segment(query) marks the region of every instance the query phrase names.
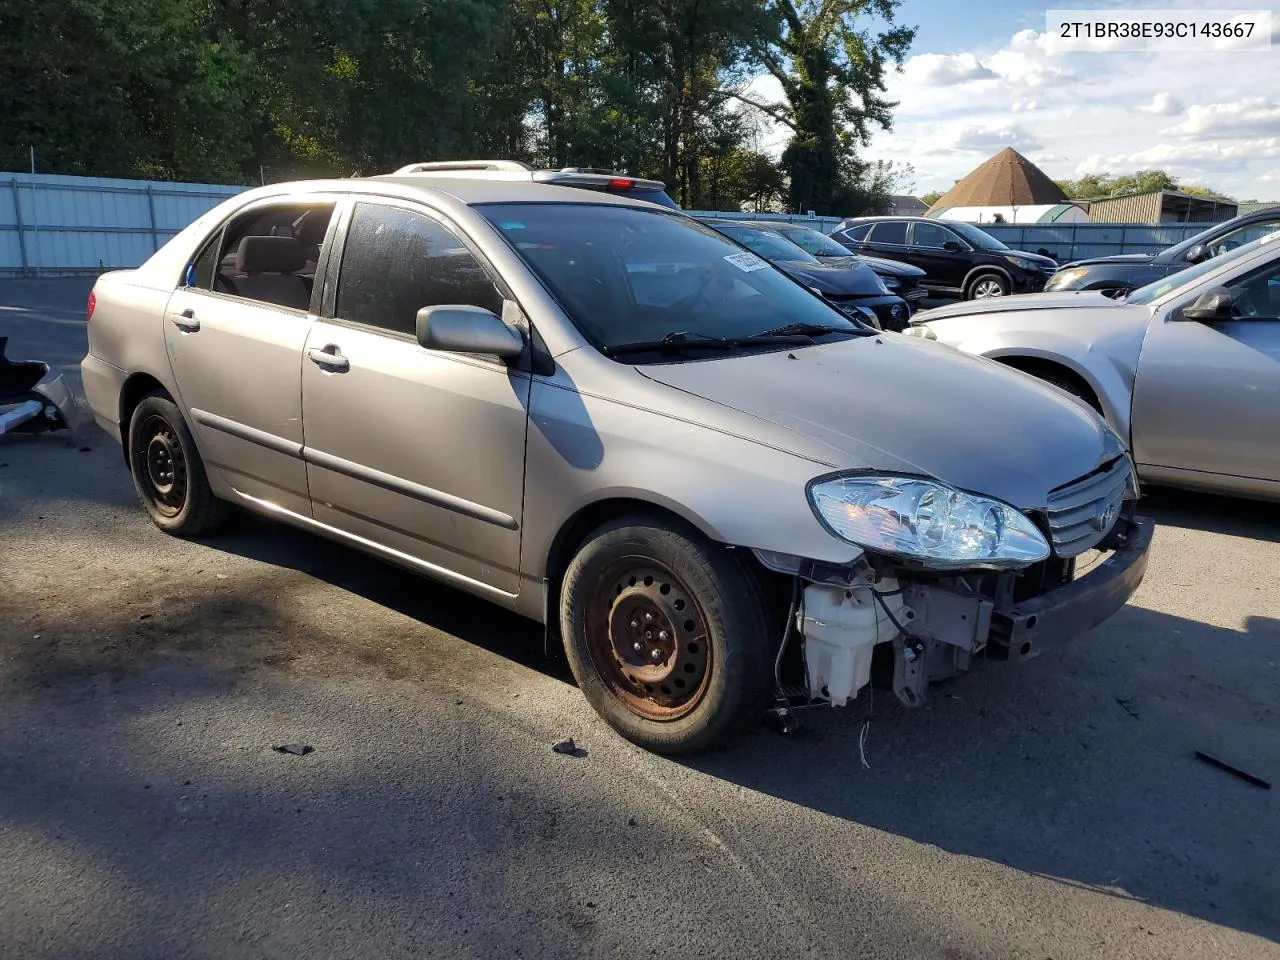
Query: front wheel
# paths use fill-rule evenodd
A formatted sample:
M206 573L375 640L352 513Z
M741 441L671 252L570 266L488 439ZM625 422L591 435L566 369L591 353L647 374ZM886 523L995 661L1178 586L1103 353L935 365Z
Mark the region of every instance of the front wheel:
M735 736L768 702L768 635L764 605L755 577L729 552L688 529L660 520L630 518L605 525L594 532L570 563L561 590L560 616L567 657L578 684L595 710L624 737L647 749L669 754L694 753L720 745Z
M178 408L166 394L156 392L146 397L137 406L130 421L128 435L130 468L135 488L144 507L155 524L161 529L176 536L191 537L211 532L223 523L228 511L228 504L215 496L210 489L204 467L191 434Z
M969 285L967 298L971 300L984 299L1006 296L1009 292L1009 284L1002 275L992 273L978 275Z

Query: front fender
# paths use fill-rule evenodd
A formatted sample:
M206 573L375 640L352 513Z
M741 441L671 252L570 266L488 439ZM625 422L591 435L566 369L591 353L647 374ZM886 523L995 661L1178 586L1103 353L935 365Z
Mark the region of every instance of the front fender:
M1012 359L1025 359L1056 364L1081 377L1099 398L1105 418L1127 443L1130 436L1130 414L1134 372L1133 365L1117 361L1110 353L1096 349L1096 344L1085 343L1062 333L1051 331L1025 331L976 332L957 339L948 339L935 330L941 340L968 354L1004 363Z

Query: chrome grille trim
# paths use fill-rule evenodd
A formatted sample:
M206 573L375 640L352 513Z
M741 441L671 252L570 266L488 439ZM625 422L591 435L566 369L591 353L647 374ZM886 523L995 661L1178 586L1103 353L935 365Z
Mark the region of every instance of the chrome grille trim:
M1061 558L1074 557L1093 547L1107 535L1114 524L1132 481L1129 457L1120 456L1094 473L1065 485L1050 493L1046 510L1054 553ZM1113 518L1100 529L1097 520L1103 516L1108 508L1112 508Z

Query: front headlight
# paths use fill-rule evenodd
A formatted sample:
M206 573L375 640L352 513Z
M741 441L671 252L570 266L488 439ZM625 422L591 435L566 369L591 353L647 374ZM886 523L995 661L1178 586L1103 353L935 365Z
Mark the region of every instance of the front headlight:
M876 275L876 280L877 286L880 292L888 295L891 291L883 277Z
M1039 269L1039 264L1028 259L1016 256L1007 256L1005 258L1008 262L1024 270L1035 270Z
M1055 273L1050 279L1048 287L1055 289L1072 284L1086 276L1089 271L1085 268L1073 268Z
M1005 503L959 491L934 481L916 478L883 476L836 477L809 485L810 504L821 521L838 537L874 552L920 561L935 568L1022 567L1048 558L1050 549L1043 535L1027 517Z
M885 292L889 293L897 289L900 285L900 281L896 278L877 275L881 287Z

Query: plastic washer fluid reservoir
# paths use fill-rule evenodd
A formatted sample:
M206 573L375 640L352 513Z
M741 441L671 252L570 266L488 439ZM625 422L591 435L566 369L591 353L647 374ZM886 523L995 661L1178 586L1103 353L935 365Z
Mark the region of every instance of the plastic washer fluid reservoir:
M834 706L843 706L869 682L873 650L875 644L892 641L898 632L885 608L902 622L904 606L897 581L886 579L876 585L884 605L875 598L870 587L847 588L823 584L810 584L805 588L803 630L805 641L805 658L811 697L827 697Z

